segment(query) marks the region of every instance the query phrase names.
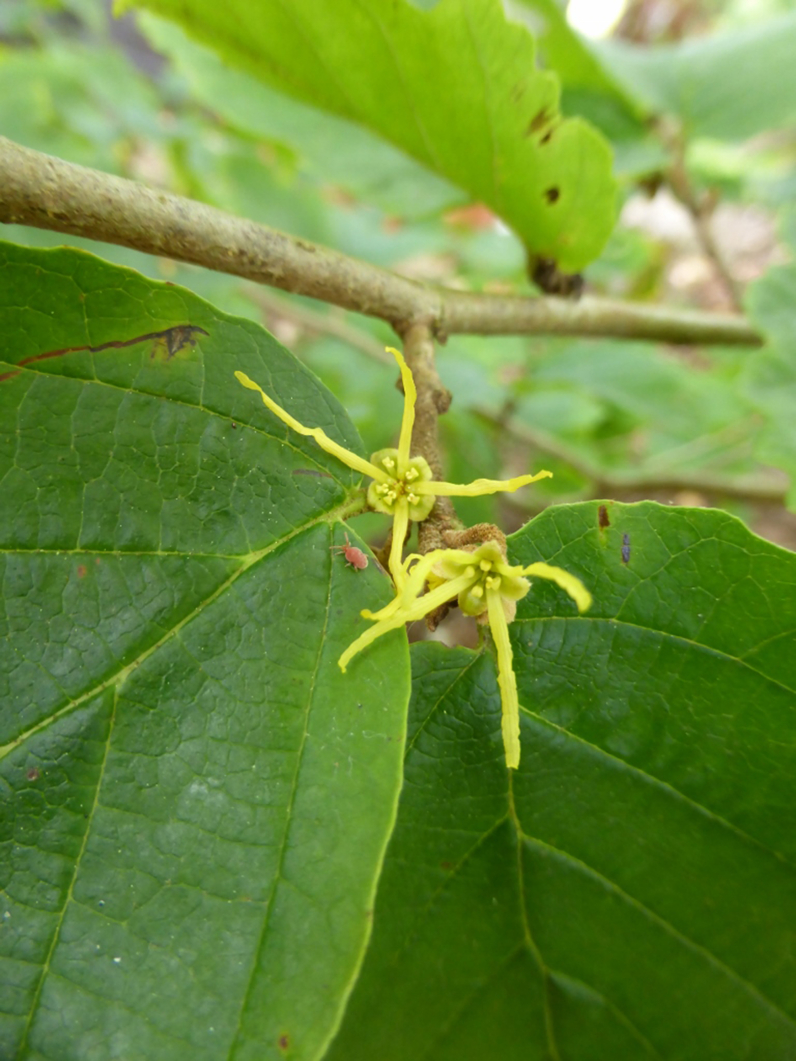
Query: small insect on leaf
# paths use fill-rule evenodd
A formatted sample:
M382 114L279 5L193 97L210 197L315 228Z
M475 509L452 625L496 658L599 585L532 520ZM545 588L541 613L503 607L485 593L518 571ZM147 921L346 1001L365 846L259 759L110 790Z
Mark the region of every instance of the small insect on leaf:
M628 564L630 560L631 547L630 546L630 538L629 534L625 533L623 534L622 543L621 555L623 564Z
M357 570L364 570L368 565L368 558L362 550L351 544L346 533L346 545L334 545L329 548L334 552L343 552L347 565Z

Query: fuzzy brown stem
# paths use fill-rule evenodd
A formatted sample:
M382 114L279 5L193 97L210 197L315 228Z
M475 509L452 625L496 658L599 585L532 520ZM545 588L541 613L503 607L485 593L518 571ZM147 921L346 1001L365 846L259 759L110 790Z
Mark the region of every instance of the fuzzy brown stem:
M427 323L417 322L408 326L403 332L404 356L413 376L417 392L411 450L412 456L422 456L427 460L435 479L444 479L439 446L438 418L448 410L451 402L450 392L443 386L437 371L434 355L434 344L430 327ZM443 533L456 523L455 509L450 497L438 497L430 514L418 527L419 553L426 553L432 549L444 547Z

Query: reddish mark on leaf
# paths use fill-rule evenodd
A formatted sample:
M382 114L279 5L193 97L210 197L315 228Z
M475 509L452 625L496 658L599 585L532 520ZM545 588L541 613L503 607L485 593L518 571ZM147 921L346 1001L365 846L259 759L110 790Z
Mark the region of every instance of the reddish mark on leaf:
M98 557L96 558L95 559L95 563L96 565L100 565L101 561L99 557Z
M330 546L330 551L337 552L343 552L347 565L357 570L364 570L368 565L368 558L362 550L351 544L346 533L346 545L334 545Z
M556 187L547 188L544 193L546 201L550 204L557 202L560 197L560 190Z
M33 767L28 770L26 776L28 781L37 781L41 776L40 772L37 768Z
M283 1033L278 1040L278 1045L281 1050L287 1051L289 1047L289 1036Z
M79 579L84 578L87 572L87 567L83 564L79 564L77 568L77 575Z
M164 343L168 361L186 345L195 346L199 334L209 336L208 332L201 327L189 325L179 325L168 329L144 334L127 340L111 341L95 346L89 345L59 349L29 356L18 361L19 367L36 362L63 356L70 353L83 351L96 353L109 349L118 349L135 345L151 340ZM0 375L0 382L18 375L18 370ZM155 352L154 347L150 357L154 357Z
M445 871L449 871L453 869L453 863L449 861L445 860L445 861L440 862L440 868Z
M606 505L600 505L598 509L598 525L601 531L610 526L610 521Z
M628 533L624 533L622 541L623 541L621 552L622 561L624 564L628 564L630 560L631 547L630 546L630 537Z

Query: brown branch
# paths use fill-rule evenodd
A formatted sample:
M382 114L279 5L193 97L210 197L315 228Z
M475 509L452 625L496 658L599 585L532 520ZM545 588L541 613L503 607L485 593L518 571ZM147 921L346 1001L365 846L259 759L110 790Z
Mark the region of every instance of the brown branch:
M387 321L403 333L411 322L425 321L432 334L443 340L450 334L557 334L622 337L679 343L760 345L762 338L743 317L663 308L590 297L574 302L553 297L516 297L461 292L419 283L335 251L231 215L207 205L39 153L0 137L0 222L22 224L116 244L238 276L317 299Z
M451 401L450 392L443 386L436 368L432 335L428 324L414 323L403 331L404 355L413 376L417 392L411 450L412 456L422 456L428 461L435 479L440 480L444 478L439 446L438 417L448 411ZM457 524L455 510L450 497L439 496L430 514L418 527L418 552L423 553L445 546L443 533Z

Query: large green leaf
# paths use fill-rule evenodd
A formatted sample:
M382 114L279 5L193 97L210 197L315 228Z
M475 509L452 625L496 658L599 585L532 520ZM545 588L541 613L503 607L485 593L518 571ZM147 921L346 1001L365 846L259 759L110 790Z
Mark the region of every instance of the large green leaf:
M0 1057L127 1060L318 1057L334 1030L367 941L370 909L400 782L409 668L400 635L343 678L335 660L359 628L359 609L388 598L386 580L374 568L355 572L329 546L345 541L339 521L357 488L356 477L307 439L291 434L231 374L241 367L299 416L357 450L360 445L340 406L309 372L257 325L224 315L193 295L71 250L37 251L3 245L0 267L0 527L0 738L1 814Z
M673 45L643 48L616 41L605 41L593 46L617 78L653 112L673 114L681 118L688 134L730 140L743 140L765 130L793 125L796 115L796 64L792 61L796 50L796 12L763 21L759 24Z
M602 522L598 503L548 509L509 542L516 561L550 560L580 575L595 594L594 608L583 617L552 584L535 582L511 629L522 709L522 761L516 774L505 771L494 668L490 655L426 644L413 647L414 688L401 804L378 893L372 943L330 1059L492 1059L726 1061L790 1061L796 1049L796 556L753 536L742 524L722 512L607 503Z
M142 0L139 5L175 19L233 63L296 98L371 129L438 174L454 182L491 207L508 223L533 253L553 258L566 270L578 270L598 255L611 231L615 216L615 187L611 174L610 150L599 134L579 119L562 120L558 114L559 88L555 76L536 70L533 38L524 27L506 20L500 0L444 0L425 13L406 0L264 0L255 6L244 0L229 0L222 7L212 0L194 0L189 6L176 0Z
M291 99L241 70L229 68L213 50L192 40L176 25L145 13L138 22L153 46L168 57L189 85L192 96L237 129L289 147L298 155L299 166L326 183L336 183L353 195L404 217L418 217L464 200L463 192L419 165L402 152L357 125Z

